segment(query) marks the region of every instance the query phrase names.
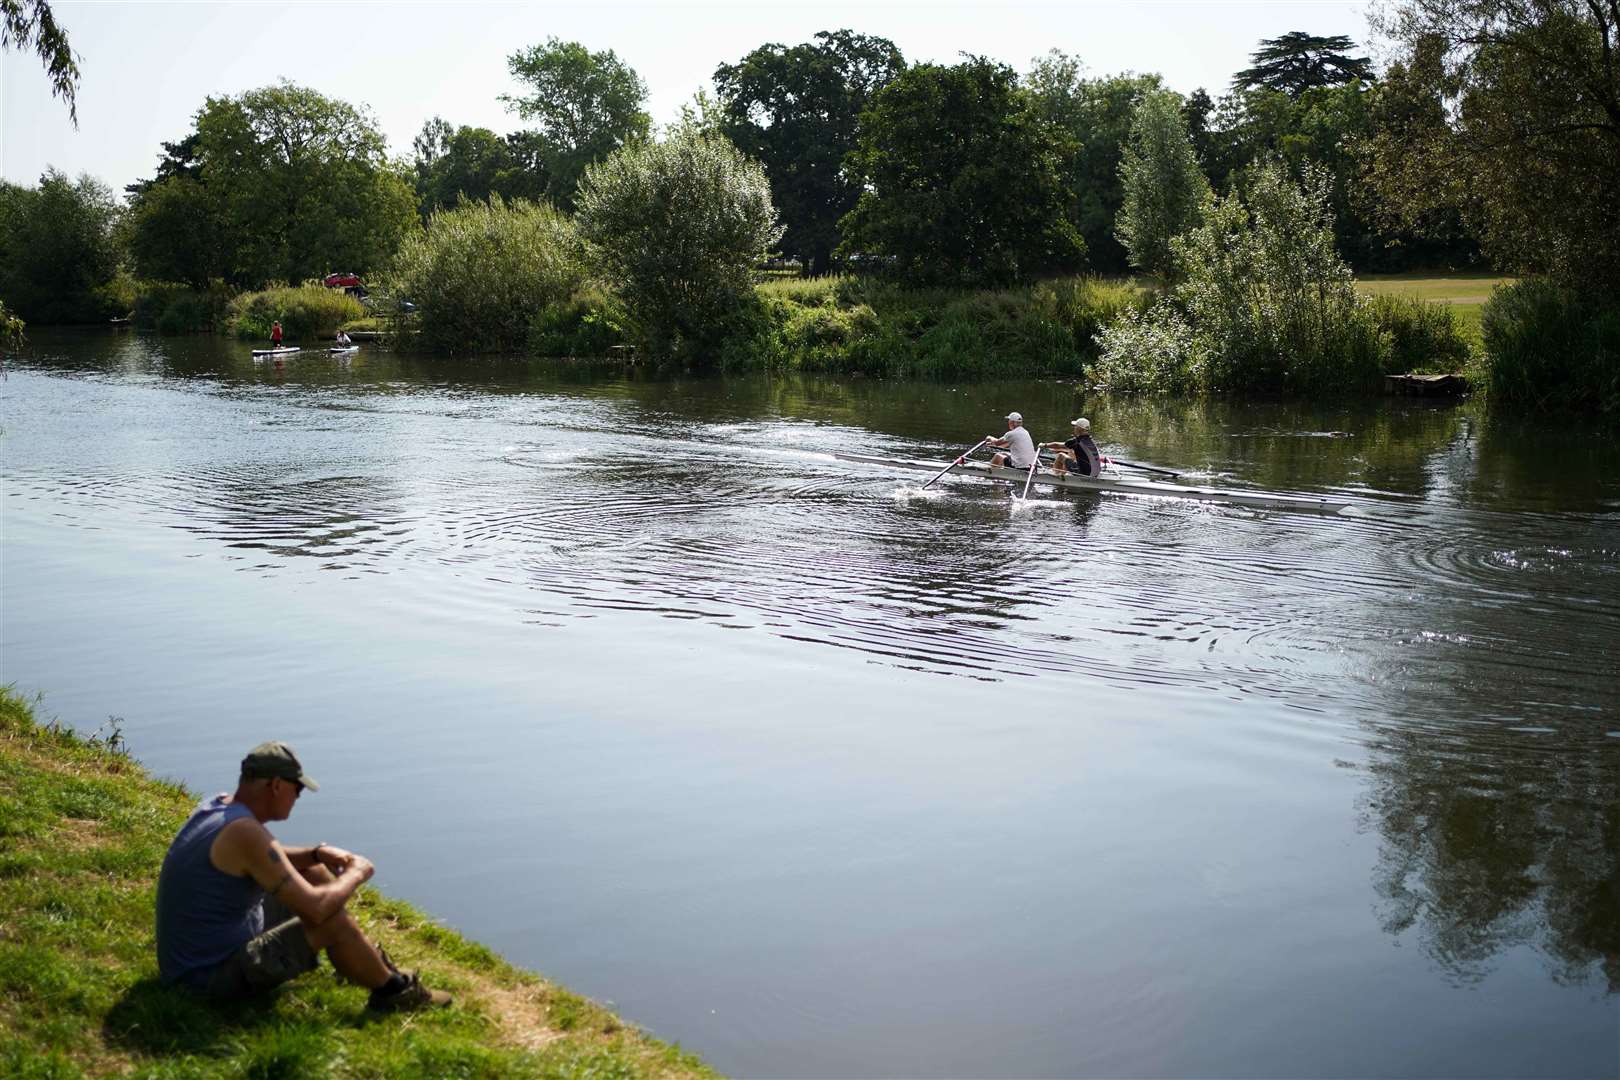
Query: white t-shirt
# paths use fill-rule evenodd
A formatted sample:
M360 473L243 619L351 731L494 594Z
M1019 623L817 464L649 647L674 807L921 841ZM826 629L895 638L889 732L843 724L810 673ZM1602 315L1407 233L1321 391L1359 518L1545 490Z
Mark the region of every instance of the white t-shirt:
M1003 437L1006 441L1012 467L1027 469L1036 461L1036 452L1031 435L1022 425L1009 430Z

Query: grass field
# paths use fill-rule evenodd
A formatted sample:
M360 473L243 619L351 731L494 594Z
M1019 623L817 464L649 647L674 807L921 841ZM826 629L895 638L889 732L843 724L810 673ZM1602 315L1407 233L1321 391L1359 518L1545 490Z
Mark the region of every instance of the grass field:
M1393 294L1410 295L1429 302L1448 305L1452 308L1460 328L1477 345L1481 340L1481 313L1495 286L1514 283L1516 278L1501 275L1464 273L1438 276L1421 274L1369 275L1357 278L1357 288L1368 294Z
M52 1080L116 1075L151 1080L455 1077L472 1080L564 1078L713 1077L699 1059L630 1028L602 1007L506 962L401 902L364 887L349 904L359 921L407 969L420 968L425 983L454 993L454 1005L427 1013L384 1015L366 1010L367 992L336 977L327 962L259 1003L218 1006L158 982L153 937L155 877L168 843L198 798L176 785L153 779L112 740L87 740L35 719L33 703L0 686L0 1077Z

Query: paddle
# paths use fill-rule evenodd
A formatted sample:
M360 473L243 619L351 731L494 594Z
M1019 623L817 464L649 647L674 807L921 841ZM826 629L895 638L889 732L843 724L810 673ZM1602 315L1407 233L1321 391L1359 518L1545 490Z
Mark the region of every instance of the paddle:
M959 456L925 484L922 489L926 489L949 472L953 468L964 463L966 459L987 443L990 439L986 438L975 445L963 454Z

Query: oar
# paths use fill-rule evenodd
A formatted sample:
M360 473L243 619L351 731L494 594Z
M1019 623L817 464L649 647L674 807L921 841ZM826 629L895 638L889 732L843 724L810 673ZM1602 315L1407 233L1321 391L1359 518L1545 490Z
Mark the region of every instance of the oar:
M953 468L964 463L966 459L986 444L989 440L988 438L981 441L963 454L959 456L936 475L923 485L924 490L948 473Z
M1039 468L1040 462L1040 456L1037 451L1028 473L1022 495L1020 497L1020 501L1027 499L1027 495L1032 482L1034 473Z
M1153 466L1142 465L1116 458L1111 458L1112 464L1123 466L1150 473L1155 473L1172 477L1180 477L1180 473L1175 471Z

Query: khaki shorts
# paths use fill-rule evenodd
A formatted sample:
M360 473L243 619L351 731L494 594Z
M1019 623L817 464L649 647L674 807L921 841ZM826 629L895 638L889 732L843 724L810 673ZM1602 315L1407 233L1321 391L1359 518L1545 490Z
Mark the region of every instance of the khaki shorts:
M315 968L318 963L318 955L305 936L302 922L274 897L266 897L263 901L265 931L244 944L211 973L206 988L207 995L217 999L240 999L260 994Z

